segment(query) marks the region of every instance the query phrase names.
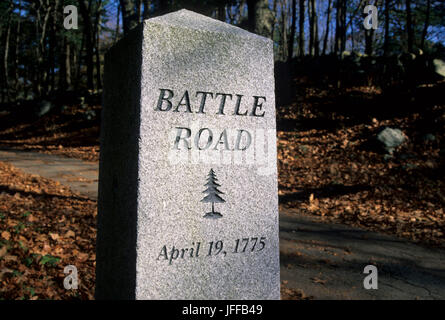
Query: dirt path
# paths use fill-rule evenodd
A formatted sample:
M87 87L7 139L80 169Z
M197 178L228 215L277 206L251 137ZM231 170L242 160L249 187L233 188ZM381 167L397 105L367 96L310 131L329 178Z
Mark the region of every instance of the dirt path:
M305 295L320 299L445 299L445 249L425 247L397 238L340 225L320 223L311 217L304 217L285 212L280 212L280 242L281 280L285 287L303 290ZM0 152L0 161L7 162L28 173L35 174L58 181L68 186L74 191L97 200L98 170L98 163L84 161L57 156L31 152L4 150ZM363 279L367 276L363 272L364 266L371 264L378 267L378 290L366 290L363 286Z

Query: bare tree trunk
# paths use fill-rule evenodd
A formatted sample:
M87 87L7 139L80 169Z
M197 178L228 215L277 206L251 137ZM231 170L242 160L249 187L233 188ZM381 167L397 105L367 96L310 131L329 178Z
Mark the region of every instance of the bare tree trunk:
M239 14L238 16L237 25L241 24L244 17L244 13L246 6L246 0L241 0L239 6Z
M303 57L305 53L304 40L304 4L305 0L300 0L299 3L299 53L300 57Z
M66 62L65 64L66 58L66 52L67 40L66 36L63 36L61 42L63 42L59 46L60 50L59 51L59 62L60 66L59 71L59 78L58 89L62 91L63 92L65 91L67 86L66 81Z
M140 0L135 0L136 4L136 15L135 20L136 18L138 24L139 23L141 22L142 12L142 1Z
M424 27L422 33L420 47L421 50L424 50L424 46L425 40L427 34L427 30L429 25L430 14L431 0L427 0L427 6L425 16L425 20Z
M332 0L329 0L328 5L326 23L326 31L323 43L322 55L325 55L326 53L328 39L329 35L330 27L330 19L332 7Z
M47 0L46 5L46 10L45 15L41 29L41 33L39 43L37 47L38 55L37 53L38 61L38 68L36 77L38 78L37 83L37 90L39 95L46 94L48 93L48 72L44 65L44 57L46 49L44 48L46 47L45 42L48 22L52 8L49 4L49 0ZM40 0L40 6L38 12L39 17L40 8L45 8L42 0ZM42 19L38 18L36 22L38 26Z
M66 72L66 84L68 88L71 87L72 82L71 77L72 79L71 70L71 65L70 61L71 61L70 57L71 55L70 48L70 44L67 40L66 45L66 47L65 62L64 61ZM73 65L75 65L74 62L73 60Z
M89 90L94 90L94 65L93 61L94 51L94 47L93 34L91 28L90 10L91 8L91 0L89 2L88 9L84 1L85 0L79 0L81 14L83 18L84 22L84 32L86 48L86 53L87 75L87 86Z
M5 99L4 87L0 87L0 102L3 103ZM2 70L0 72L0 83L2 86L4 82L3 79L4 75L3 68L3 64L2 66ZM0 24L0 39L4 38L3 37L3 26L4 25Z
M217 10L218 20L225 22L226 20L226 6L224 4L220 4L219 6L218 4Z
M337 0L336 17L336 22L335 43L334 50L336 54L340 54L345 50L346 36L346 1L344 0Z
M248 15L249 29L253 32L262 36L270 38L271 34L272 27L273 21L273 17L270 10L268 6L269 4L268 0L247 0L248 10Z
M4 69L5 85L6 97L6 101L9 101L9 79L8 64L9 46L11 29L10 17L8 20L8 25L6 33L5 47L4 54Z
M21 24L22 4L21 0L19 2L19 9L18 16L16 33L15 54L15 61L14 65L15 71L15 99L19 98L18 97L19 87L19 52L20 36L21 28Z
M52 16L50 32L49 55L48 63L50 74L50 90L53 91L55 90L55 79L56 59L56 47L58 46L57 39L57 33L58 13L60 10L60 0L55 0Z
M135 7L135 5L137 5L134 0L120 0L120 3L122 11L123 25L124 35L128 34L129 31L137 25L139 20L138 19L137 13ZM160 1L160 4L165 4L165 1Z
M292 16L291 29L289 41L288 52L288 61L291 61L293 56L294 42L296 31L296 0L292 0Z
M340 45L341 52L345 51L346 45L346 34L347 30L346 23L346 15L347 11L346 0L342 0L341 25L342 25L341 36L341 47Z
M159 15L166 14L168 12L169 8L169 1L167 0L159 0L158 3L159 4L158 13ZM131 0L119 0L122 1L133 1Z
M148 0L143 0L143 4L144 8L143 13L143 18L144 20L149 18L150 8L150 1Z
M6 30L5 45L5 49L3 57L3 69L5 80L4 97L3 101L9 102L10 100L9 76L9 68L8 64L9 56L9 46L11 35L11 30L12 18L14 7L14 2L10 1L8 10L7 11L8 16L6 24L7 25ZM3 88L2 91L3 93Z
M101 19L100 13L102 6L102 0L99 0L97 3L96 15L95 28L95 47L96 69L96 76L97 88L99 91L102 87L101 74L100 51L100 36L99 38L100 32L100 17Z
M387 56L389 55L389 16L390 4L390 0L385 0L385 28L384 26L385 31L384 44L383 51L384 49L384 55Z
M281 5L281 23L282 31L281 29L282 41L282 53L281 51L283 61L287 60L288 47L287 27L287 0L282 0Z
M313 22L314 40L313 38L314 44L313 42L314 50L314 55L317 56L319 55L319 46L318 27L318 18L317 14L316 1L314 0L312 0L312 11L313 19L312 17Z
M412 23L411 3L411 0L406 0L406 19L407 37L408 35L407 40L408 52L413 52L414 38Z
M119 28L120 20L120 15L121 7L120 3L118 3L117 8L118 9L117 11L116 20L117 18L115 32L113 41L114 43L114 45L117 41L118 40L120 27Z
M81 78L81 71L82 57L82 53L84 49L85 45L85 33L82 33L82 38L80 47L78 51L73 51L73 66L76 66L75 79L75 88L78 89L80 84Z
M351 31L351 51L354 51L355 48L354 43L354 23L352 23L350 23ZM351 22L352 22L352 21L354 17L353 13L351 11L350 20Z
M370 30L365 30L365 53L368 55L372 55L374 52L374 40L375 30L371 28ZM382 3L378 0L376 0L375 6L380 7Z
M314 18L312 13L313 11L313 0L308 0L307 13L308 13L309 23L309 45L308 50L309 56L313 56L314 54L314 23L313 18Z
M273 18L274 16L271 32L271 38L274 39L274 37L275 27L278 22L277 19L277 0L273 0L273 10L272 8Z
M365 54L370 55L374 54L373 53L373 45L374 33L374 29L371 28L370 30L365 30Z
M61 48L59 58L60 56L60 60L59 83L59 88L60 88L62 92L66 91L67 89L71 84L71 76L70 53L70 45L67 37L65 35L62 39L62 45L59 47Z

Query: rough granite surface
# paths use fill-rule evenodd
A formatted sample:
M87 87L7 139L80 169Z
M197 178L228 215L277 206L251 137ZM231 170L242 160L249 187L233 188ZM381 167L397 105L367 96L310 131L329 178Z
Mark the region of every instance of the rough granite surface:
M141 68L124 73L121 68L109 68L107 78L119 78L115 83L127 81L127 85L105 87L104 100L104 115L114 113L115 120L105 115L103 119L116 125L103 124L102 128L113 133L103 132L103 145L113 144L112 138L127 144L112 147L113 154L106 150L101 157L99 203L99 222L110 219L107 223L99 223L98 250L108 251L108 255L98 252L98 265L123 263L122 258L116 263L111 253L120 249L110 249L123 244L131 252L135 249L134 282L134 295L127 298L146 299L280 299L280 292L276 147L276 127L272 41L241 29L187 10L182 10L147 20L132 35L141 41L141 51L128 54L130 50L119 43L107 57L109 66L118 65L125 61L127 68ZM218 141L223 130L227 131L227 144L231 150L235 143L237 129L249 131L253 141L247 150L223 151L225 143L198 152L193 141L200 128L208 128L214 133L213 142ZM213 205L223 216L214 220L203 216L213 208L211 203L201 201L205 195L207 178L211 168L215 173L224 202ZM233 115L237 95L243 95L239 113L251 112L255 96L265 97L257 114L265 113L263 117ZM139 111L131 111L135 118L120 129L118 123L128 119L125 113L135 96L134 89L128 90L131 85L140 90ZM156 111L161 89L170 89L174 94L171 100L174 106L168 111ZM190 150L180 141L178 150L173 149L178 127L191 129ZM201 100L198 91L212 92L215 96L206 98L205 113L198 112ZM135 203L117 203L108 199L117 193L131 193L127 200ZM232 94L232 99L227 97L224 114L218 114L222 96L215 97L216 93ZM131 248L132 241L120 240L120 231L124 234L135 231L135 248ZM113 298L112 291L104 285L98 298ZM123 165L112 158L123 158L129 150L133 152ZM129 169L115 168L114 181L108 176L113 170L109 163ZM187 112L187 99L183 98L185 91L189 93L191 112ZM134 223L115 224L128 221L115 215L125 216ZM122 271L128 273L132 265L130 261ZM141 59L140 67L128 61ZM137 182L130 173L137 169ZM130 179L135 193L128 191ZM128 76L140 74L140 81ZM204 132L201 146L207 142ZM98 274L98 279L112 279ZM98 272L111 272L102 267ZM181 101L178 112L173 111Z

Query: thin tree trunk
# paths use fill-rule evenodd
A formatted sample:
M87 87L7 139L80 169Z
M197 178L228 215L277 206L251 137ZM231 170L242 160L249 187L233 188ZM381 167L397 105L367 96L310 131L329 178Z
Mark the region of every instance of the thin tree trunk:
M160 15L165 14L168 12L169 8L169 1L167 0L161 0L159 1L158 2L159 6L158 10L158 14ZM126 1L130 1L132 0L128 0Z
M293 56L294 42L296 30L296 0L292 0L292 14L291 31L289 40L288 53L288 61L291 61Z
M341 41L341 52L345 51L346 47L346 29L347 31L346 24L346 15L347 11L346 0L342 0L342 9L341 22L342 26Z
M35 76L39 79L37 81L38 91L37 89L39 95L46 94L48 93L48 72L44 65L45 43L47 27L50 15L52 8L49 4L49 0L47 0L47 6L46 11L41 30L41 34L38 47L37 45L38 55L37 53L38 59L38 74ZM40 0L40 6L42 9L44 6L42 0ZM40 21L40 17L36 22L38 24ZM40 11L39 7L38 13Z
M137 10L135 9L135 5L139 4L139 0L137 2L137 3L133 0L120 0L121 8L122 12L123 24L124 35L128 34L129 31L137 25L139 20L138 19ZM164 6L166 1L160 1L161 6L161 11L164 11Z
M4 87L0 87L0 102L3 103L5 99ZM0 84L4 85L3 76L4 78L4 73L2 69L0 72ZM4 25L0 24L0 39L4 38L3 37L3 26ZM3 67L2 68L3 70Z
M313 56L314 54L314 23L313 18L314 18L312 13L313 11L313 0L308 0L307 12L309 20L309 45L308 50L309 56Z
M426 37L429 24L430 14L431 0L427 0L427 6L425 16L425 21L423 31L422 30L421 42L420 46L421 50L424 50L424 45Z
M326 53L328 39L329 35L330 27L330 19L332 7L332 0L329 0L328 5L327 13L326 26L326 31L323 43L322 55L325 55Z
M247 0L248 12L248 18L249 30L257 34L270 38L271 34L271 27L272 23L271 20L273 20L269 7L269 3L268 0Z
M63 36L61 42L63 42L59 46L60 49L58 54L59 58L59 62L60 66L59 71L59 78L58 89L63 92L66 91L66 85L67 87L66 80L66 52L67 40L66 36Z
M318 19L317 12L316 1L314 0L312 0L312 5L313 25L314 37L313 41L314 41L313 45L314 49L314 55L317 56L319 55L319 46L318 27Z
M114 41L113 39L114 45L117 41L119 36L120 25L119 27L120 21L120 15L121 7L120 3L118 3L117 8L118 9L117 11L116 20L117 18L115 32L114 37Z
M140 0L136 0L136 17L137 23L140 23L141 22L142 12L142 1Z
M374 52L374 41L375 29L371 28L370 30L365 30L365 53L368 55L372 55ZM378 0L376 0L375 6L380 7L382 3Z
M277 19L277 13L276 9L277 5L277 0L273 0L273 7L272 11L274 18L271 31L271 37L273 41L274 39L274 37L275 27L278 22Z
M350 23L351 31L351 51L354 51L355 48L354 43L354 24L352 23ZM354 17L352 12L350 18L350 21L352 21L353 17Z
M21 23L22 3L23 2L19 1L19 11L18 16L16 33L15 58L15 62L14 66L15 70L15 99L19 98L18 97L19 87L19 47L20 41Z
M283 62L287 60L288 47L287 27L287 11L286 0L282 0L281 5L281 23L282 31L281 29L282 39L282 56Z
M407 36L407 40L408 52L412 52L413 51L414 39L412 23L411 3L411 0L406 0L406 18Z
M9 47L11 28L10 18L9 20L7 29L6 34L5 46L4 55L4 69L5 85L6 97L6 101L9 101L9 78L8 65Z
M371 28L370 30L365 30L365 54L370 55L374 54L373 53L373 45L374 33L374 29Z
M143 4L144 8L143 13L143 18L144 20L149 18L150 8L150 1L148 0L143 0Z
M52 24L50 30L51 31L50 38L50 52L49 63L48 63L50 71L50 81L51 91L55 91L55 80L56 58L56 47L58 46L57 37L58 17L58 13L60 10L60 0L55 0L55 2L52 17Z
M335 39L335 45L334 50L337 55L338 55L340 48L340 41L341 35L340 37L341 31L341 9L342 7L341 0L337 0L336 11L336 20Z
M246 0L241 0L239 4L238 11L238 18L236 24L239 25L243 22L244 17L244 13L247 3L246 5Z
M338 0L337 2L336 15L336 22L335 43L334 50L336 54L340 54L345 50L346 34L346 1L344 0Z
M385 25L384 30L385 28L384 47L383 46L384 51L384 55L387 56L389 55L389 16L390 0L385 0Z
M304 40L304 12L305 6L304 4L305 0L300 0L299 3L299 51L300 57L303 57L305 53Z
M95 30L95 46L96 68L96 74L97 88L99 91L102 87L101 74L100 51L100 36L99 38L100 32L100 17L101 19L100 13L102 5L102 1L100 0L97 3L96 17Z
M66 43L65 63L64 61L66 72L66 85L69 89L71 86L72 82L71 77L72 79L71 70L71 65L70 60L71 55L70 44L67 40ZM74 62L73 60L73 65L75 65Z
M90 10L91 8L91 0L89 2L88 9L86 6L84 0L79 1L80 6L80 10L84 21L84 30L86 49L87 78L87 86L89 90L94 90L94 65L93 61L94 51L94 47L93 34L91 28Z
M75 88L78 89L80 84L81 78L81 76L82 54L85 46L85 33L82 33L82 37L80 49L76 52L75 50L73 53L73 65L77 67L76 69L75 84Z
M226 9L224 4L220 4L219 6L218 4L217 10L218 20L225 22L226 20Z

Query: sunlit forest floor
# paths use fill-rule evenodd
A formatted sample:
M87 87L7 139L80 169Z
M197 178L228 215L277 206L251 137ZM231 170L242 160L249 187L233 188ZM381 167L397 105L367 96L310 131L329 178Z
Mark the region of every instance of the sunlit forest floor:
M304 88L305 97L296 103L279 108L278 121L278 145L280 206L297 214L314 215L330 221L334 221L392 234L415 241L443 246L445 242L445 183L444 156L439 155L441 145L444 150L445 111L444 82L431 86L420 87L413 95L393 94L384 95L371 87L351 88L333 97L328 90ZM409 140L395 152L392 158L385 157L374 145L378 130L386 126L401 129ZM434 135L434 141L424 140L427 134Z
M332 87L321 88L298 83L295 102L277 107L279 186L280 209L296 215L310 215L326 221L339 222L393 235L432 246L445 246L445 197L443 156L439 152L444 143L445 113L445 81L432 85L419 87L413 92L384 93L372 87L357 87L338 90ZM74 194L67 188L54 181L24 173L4 163L0 163L0 223L2 230L0 237L0 299L93 299L94 285L95 235L96 202ZM32 120L6 112L0 113L0 147L57 154L98 162L99 154L100 106L96 104L85 108L77 104L67 105L64 111L48 114L37 120ZM385 156L376 147L374 141L379 130L386 126L402 129L409 141L396 150L392 157ZM78 291L63 290L63 270L54 266L75 264L83 275ZM284 289L282 298L303 299L305 294ZM94 110L97 116L89 121L85 116L86 110ZM434 135L434 139L424 140L426 134ZM52 282L57 282L58 286L47 286Z

